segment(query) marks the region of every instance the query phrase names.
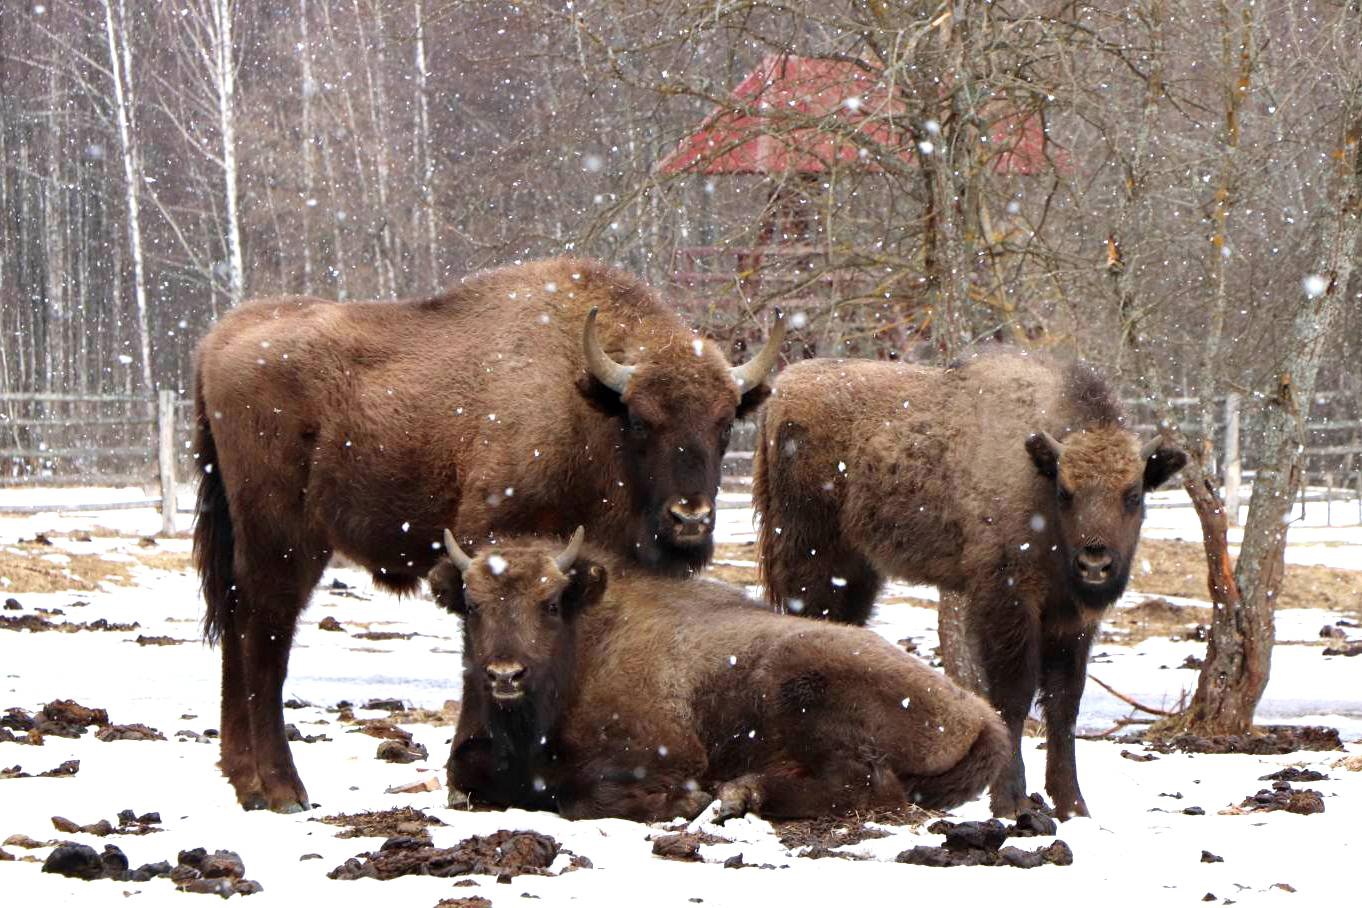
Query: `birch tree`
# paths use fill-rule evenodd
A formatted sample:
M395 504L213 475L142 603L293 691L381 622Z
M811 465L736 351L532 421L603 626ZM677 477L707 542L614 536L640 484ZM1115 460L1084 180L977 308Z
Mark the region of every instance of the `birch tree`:
M187 0L182 10L172 19L179 22L179 50L187 57L188 69L198 77L185 86L166 85L172 91L189 95L191 116L208 116L216 127L216 142L206 143L195 134L191 125L181 121L176 123L181 133L218 169L223 210L221 234L224 256L221 278L230 306L235 307L244 298L245 280L241 229L236 128L237 63L233 34L233 23L236 12L234 0Z
M109 67L114 94L113 104L124 176L128 245L133 267L133 290L137 322L142 388L149 393L154 389L147 295L147 281L140 206L141 190L144 183L143 166L137 143L136 112L132 79L132 53L124 0L116 0L117 12L115 16L115 0L102 0Z

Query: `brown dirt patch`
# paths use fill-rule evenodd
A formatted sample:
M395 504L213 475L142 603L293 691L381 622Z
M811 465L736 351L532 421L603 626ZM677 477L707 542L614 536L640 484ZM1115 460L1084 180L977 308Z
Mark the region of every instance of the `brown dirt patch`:
M379 851L351 858L328 874L331 879L349 880L367 878L386 880L407 875L446 877L468 874L490 874L507 881L519 874L549 875L548 869L562 849L554 838L531 831L501 831L488 836L473 836L450 848L434 848L426 838L401 836L389 839Z
M1291 726L1287 725L1255 727L1250 734L1204 736L1186 732L1176 733L1176 723L1183 717L1177 716L1164 725L1155 724L1143 737L1148 747L1161 753L1174 753L1280 755L1303 751L1341 751L1343 747L1338 730L1324 726Z
M364 837L389 837L401 835L413 836L423 834L427 826L444 826L444 822L415 808L403 807L384 811L373 811L347 815L343 814L324 817L318 821L328 824L349 827L336 834L339 838Z
M394 711L391 716L391 721L403 724L427 724L437 726L452 726L457 724L461 707L461 702L457 700L446 700L440 710L433 710L421 708L401 709Z
M0 547L0 575L9 579L10 584L4 588L9 594L42 593L73 591L89 592L99 590L101 582L124 586L136 585L132 570L139 564L155 569L176 572L190 570L190 560L187 554L158 551L153 548L139 548L122 553L137 560L112 560L97 554L69 552L51 545L22 542Z
M1211 622L1211 608L1174 604L1155 596L1131 608L1112 608L1104 616L1100 637L1101 642L1131 645L1152 637L1165 637L1171 639L1197 640L1204 638L1204 628Z
M832 857L855 860L855 855L835 850L842 847L857 844L866 840L887 837L890 833L867 824L918 827L936 819L941 815L912 805L883 809L845 816L781 822L773 824L777 835L784 847L798 852L797 856L813 858Z
M1234 814L1282 811L1303 815L1309 815L1325 812L1325 807L1322 793L1312 789L1294 789L1290 782L1276 781L1270 789L1262 790L1244 799L1239 805L1221 813Z

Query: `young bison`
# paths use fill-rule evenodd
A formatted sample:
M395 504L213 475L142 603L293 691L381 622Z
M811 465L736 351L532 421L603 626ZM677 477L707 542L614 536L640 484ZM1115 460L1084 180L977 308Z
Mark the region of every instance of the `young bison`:
M1027 803L1020 740L1023 723L1039 686L1048 731L1046 787L1061 818L1088 813L1077 782L1073 737L1091 640L1105 609L1126 587L1144 513L1144 493L1162 484L1185 463L1186 454L1155 439L1143 444L1126 428L1118 400L1101 378L1085 364L1061 366L1035 355L994 354L946 370L905 364L822 360L792 365L777 382L759 427L753 496L761 517L760 558L773 605L791 612L856 624L864 623L886 575L926 584L965 598L966 635L980 662L986 690L1012 733L1012 759L992 787L992 807L997 815L1014 815Z
M450 785L492 805L558 810L570 818L617 817L648 821L695 815L718 796L720 818L752 811L770 817L816 816L911 802L934 808L948 808L978 795L1007 760L1007 731L987 704L866 629L806 622L755 608L739 589L715 582L646 576L611 553L583 547L581 529L567 546L535 538L507 538L470 558L447 536L448 556L430 572L431 587L441 605L463 617L464 700L450 763Z

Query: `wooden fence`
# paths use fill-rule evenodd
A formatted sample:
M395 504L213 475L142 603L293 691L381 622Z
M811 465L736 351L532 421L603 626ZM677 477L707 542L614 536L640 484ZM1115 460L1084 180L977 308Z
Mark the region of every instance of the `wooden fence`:
M153 491L142 501L68 507L74 511L160 505L166 532L175 530L176 479L198 476L189 446L192 435L192 401L171 390L152 396L122 395L0 394L0 486L140 485ZM1362 523L1362 421L1356 395L1317 394L1307 430L1304 500L1359 499L1358 523ZM1239 482L1252 476L1256 467L1253 419L1244 414L1240 395L1232 394L1217 402L1218 418L1211 431L1222 460L1215 471L1222 481L1229 514L1238 516ZM755 427L750 422L737 425L723 468L723 488L730 492L750 492ZM1201 433L1194 416L1200 409L1196 398L1175 398L1168 404L1195 436ZM1153 433L1152 408L1130 401L1138 432ZM0 506L7 512L51 510L49 506Z
M118 485L155 486L156 496L133 501L73 503L61 505L67 510L111 510L160 505L163 533L174 534L176 521L176 476L194 476L190 446L192 419L192 402L167 389L154 396L57 394L0 394L0 487L29 486ZM51 505L0 505L1 512L20 513L54 510Z

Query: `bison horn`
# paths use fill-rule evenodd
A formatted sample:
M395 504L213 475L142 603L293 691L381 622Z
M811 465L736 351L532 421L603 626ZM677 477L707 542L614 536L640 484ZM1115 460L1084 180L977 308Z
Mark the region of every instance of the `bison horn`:
M554 560L558 570L565 572L573 566L577 559L584 539L584 526L579 526L574 533L567 546Z
M615 362L602 348L597 336L595 326L598 310L594 306L587 315L583 335L583 349L588 369L593 376L605 386L618 393L623 394L628 385L635 368Z
M1039 435L1053 454L1057 462L1062 456L1064 445L1047 432L1041 431Z
M731 369L732 378L744 392L761 384L775 365L786 333L786 322L782 311L776 307L774 324L763 347L751 360L744 364Z
M1139 456L1139 461L1144 462L1154 455L1161 445L1162 440L1158 435L1145 442L1140 451Z
M448 556L461 573L466 572L472 563L472 558L463 551L457 543L454 536L447 528L444 532L444 544Z

